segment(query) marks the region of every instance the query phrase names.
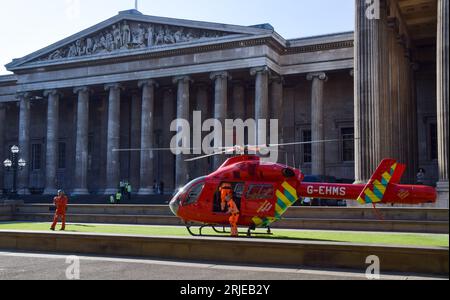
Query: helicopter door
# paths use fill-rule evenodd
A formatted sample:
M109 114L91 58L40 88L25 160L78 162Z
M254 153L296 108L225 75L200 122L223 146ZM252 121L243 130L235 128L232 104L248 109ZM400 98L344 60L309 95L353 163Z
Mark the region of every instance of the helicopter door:
M213 212L216 213L227 213L221 210L221 200L219 188L221 186L224 184L230 184L232 188L233 192L233 199L235 202L239 210L241 207L241 201L243 194L245 185L243 184L245 183L227 182L221 182L218 186L215 193L214 192L214 197Z
M275 191L275 186L272 184L267 184L255 183L253 184L249 184L245 192L245 196L242 200L242 213L249 216L270 217L274 215L275 207L274 203Z

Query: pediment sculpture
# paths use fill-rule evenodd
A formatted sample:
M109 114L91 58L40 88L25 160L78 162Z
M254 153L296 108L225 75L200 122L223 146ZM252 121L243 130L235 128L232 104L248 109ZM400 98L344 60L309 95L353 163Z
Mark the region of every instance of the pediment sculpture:
M150 48L164 45L168 45L191 42L195 40L212 39L222 37L231 34L226 32L210 30L205 30L167 25L138 23L139 22L129 22L125 20L106 29L89 36L77 40L73 43L54 51L49 55L41 57L40 61L54 60L61 59L87 56L96 54L109 53L126 50Z

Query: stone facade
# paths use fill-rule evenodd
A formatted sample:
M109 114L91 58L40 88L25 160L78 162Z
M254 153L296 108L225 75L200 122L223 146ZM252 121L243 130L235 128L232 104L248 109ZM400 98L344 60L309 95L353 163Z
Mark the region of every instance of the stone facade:
M445 191L440 194L438 206L448 207L448 130L448 79L445 74L448 74L448 1L424 1L419 5L413 1L380 0L375 14L371 14L374 10L362 1L356 1L355 62L355 112L356 150L355 169L357 182L366 182L373 172L377 161L384 157L390 157L406 163L408 168L403 182L415 182L415 174L419 167L425 169L427 184L434 185L439 179L438 189ZM437 79L434 74L437 67Z
M341 141L303 146L287 146L279 157L280 162L300 168L308 174L333 176L349 182L366 180L381 158L394 152L383 152L379 142L390 140L385 136L394 125L390 120L404 121L402 130L414 129L406 141L418 151L408 152L409 147L404 146L404 155L394 156L412 168L406 181L414 182L415 169L420 165L427 169L431 185L441 180L437 162L424 152L431 151L422 138L429 139L429 123L436 119L436 80L425 75L433 68L408 69L408 81L404 82L405 100L413 95L419 109L414 111L415 102L408 104L408 110L394 116L386 109L368 118L362 111L377 101L378 94L366 98L368 88L374 87L369 71L359 67L370 43L357 28L356 34L346 33L291 40L285 40L268 24L247 27L145 16L136 11L125 11L110 19L53 45L10 63L6 67L15 74L0 77L0 154L7 155L10 145L19 144L29 164L27 168L19 173L20 194L40 192L53 193L58 187L79 195L91 193L104 194L114 193L121 178L129 181L140 195L151 194L153 182L164 182L167 194L190 180L209 173L224 160L219 158L188 163L185 155L175 156L167 151L145 151L151 148L169 148L171 139L170 124L177 116L190 120L194 110L201 111L203 120L213 117L221 120L227 118L276 118L280 120L280 137L283 142L342 139L359 137L355 144ZM11 174L1 170L0 187L11 188ZM361 18L361 26L371 26L373 31L380 27L371 25ZM408 113L418 114L413 121L405 119ZM389 70L380 68L379 79ZM391 125L375 132L383 124ZM413 140L416 132L420 140ZM114 151L127 148L132 151ZM365 80L367 85L358 85Z

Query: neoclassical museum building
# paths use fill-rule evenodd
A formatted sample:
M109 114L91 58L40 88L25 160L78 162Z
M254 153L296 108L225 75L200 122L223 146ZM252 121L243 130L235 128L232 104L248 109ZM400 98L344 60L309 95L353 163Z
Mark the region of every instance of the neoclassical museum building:
M177 118L192 120L193 111L201 111L203 119L279 119L280 141L285 143L330 140L336 141L284 147L278 161L302 169L305 174L328 176L344 182L363 182L368 180L381 160L390 157L408 165L408 170L403 179L404 183L415 183L418 168L425 169L425 183L438 187L440 206L448 206L448 0L381 0L376 14L372 14L365 1L356 0L356 31L328 35L286 40L269 24L241 26L147 16L136 10L124 11L105 21L38 51L14 60L5 67L12 73L0 77L0 161L9 157L11 145L19 145L20 155L28 164L17 173L18 194L53 194L60 188L73 195L110 194L116 190L121 179L129 181L135 192L143 195L152 194L154 182L164 182L165 192L169 193L189 180L209 173L215 166L214 159L187 162L168 151L115 151L115 149L139 149L168 148L174 133L170 131L170 123ZM0 175L0 191L6 192L12 188L14 175L1 166Z

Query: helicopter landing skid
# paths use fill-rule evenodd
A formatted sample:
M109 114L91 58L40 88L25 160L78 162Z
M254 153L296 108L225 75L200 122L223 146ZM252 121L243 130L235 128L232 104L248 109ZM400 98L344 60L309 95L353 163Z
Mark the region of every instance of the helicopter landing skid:
M193 227L191 226L186 225L186 227L190 235L196 237L203 236L207 236L202 233L203 228L207 227L211 227L208 225L206 225L199 227L198 233L194 233L191 228Z
M226 227L222 227L222 230L218 230L215 226L212 226L212 228L216 233L221 234L231 234L231 232L226 230Z
M230 235L231 233L232 232L226 230L226 227L222 227L222 230L217 229L217 227L213 225L204 225L199 227L198 233L194 233L193 229L192 231L192 226L186 224L186 228L191 236L198 237L224 237L225 234ZM247 237L249 238L253 236L265 236L269 235L272 236L273 234L270 227L268 227L266 233L258 232L251 232L255 230L255 228L249 228L247 232ZM214 233L215 232L220 235L215 235L203 234L203 229L205 228L209 228L209 227L213 229Z
M196 233L192 230L192 226L186 225L186 227L190 235L194 237L222 237L220 238L227 237L223 235L226 234L230 234L230 232L226 231L225 227L224 226L222 231L218 230L214 225L204 225L199 227L198 233ZM221 235L217 235L203 234L203 229L205 228L211 228L217 233Z
M257 236L273 236L273 234L270 227L267 227L267 231L266 233L258 232L253 232L253 233L251 232L257 229L254 227L250 227L247 232L247 237L251 237L252 235Z

